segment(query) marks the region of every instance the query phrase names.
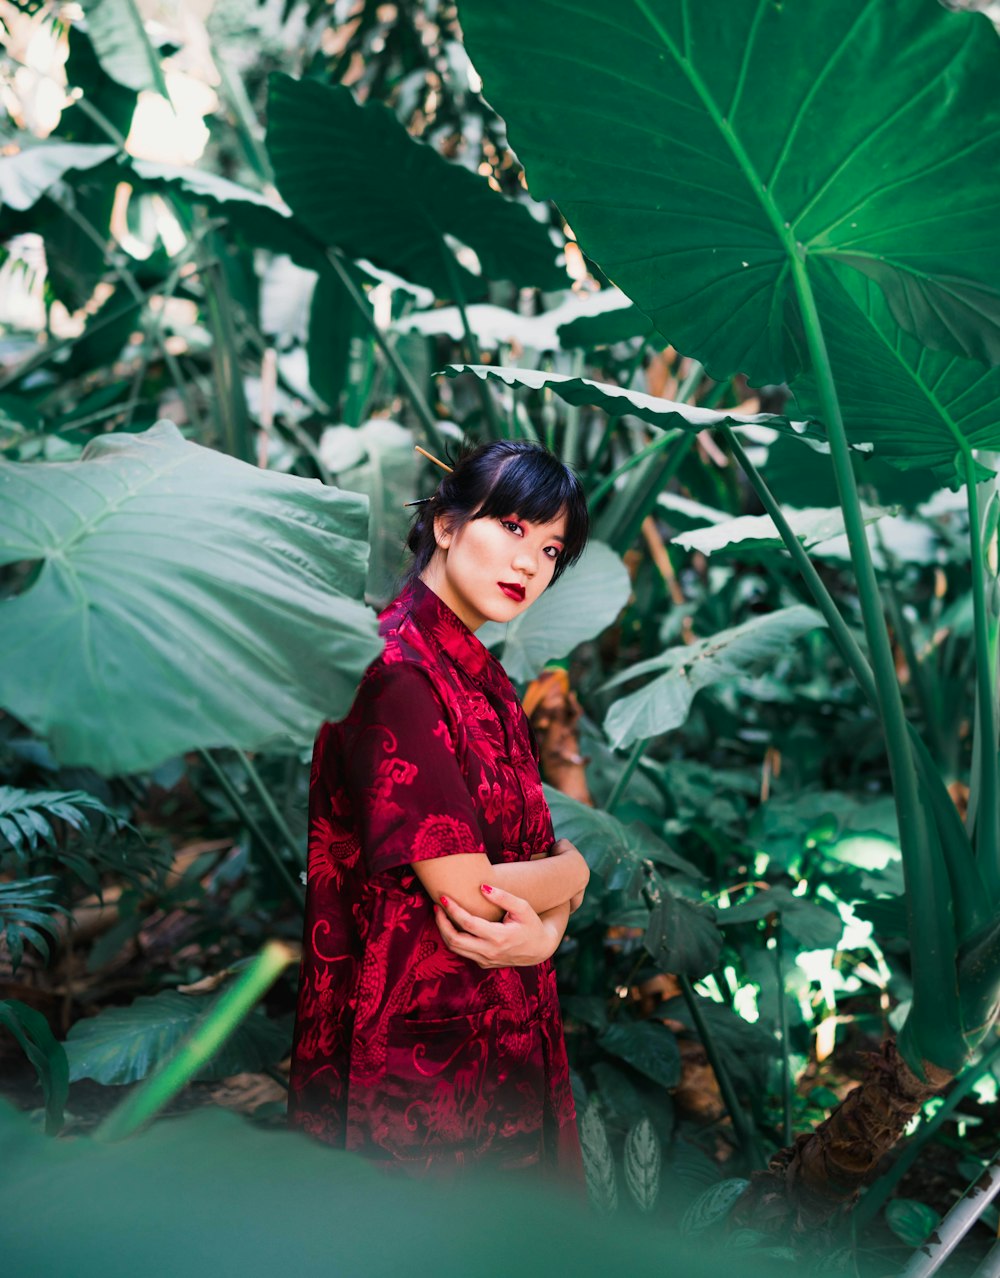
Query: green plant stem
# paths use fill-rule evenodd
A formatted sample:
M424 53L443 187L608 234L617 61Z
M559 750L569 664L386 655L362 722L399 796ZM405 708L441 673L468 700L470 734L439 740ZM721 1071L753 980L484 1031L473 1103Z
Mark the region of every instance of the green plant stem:
M467 354L468 362L477 365L483 363L479 347L468 318L465 293L455 258L444 238L439 231L438 238L443 262L455 303L459 312ZM502 423L492 397L487 379L475 378L483 407L487 431L492 441L503 438Z
M904 614L898 586L898 567L881 534L880 524L877 520L872 528L884 562L887 586L886 599L888 612L897 638L902 648L910 675L910 680L918 701L936 759L943 761L946 756L941 738L939 718L924 664L918 657L913 641L911 628Z
M304 892L300 883L295 880L281 855L264 833L259 824L223 770L208 750L200 748L199 753L225 793L235 811L267 854L289 892L297 907L301 909L304 903Z
M221 261L206 262L199 261L199 272L203 285L208 327L213 337L211 354L214 383L213 401L222 446L231 456L252 464L256 459L255 431L250 416L237 358L240 345L233 317L233 307L224 265ZM209 241L204 245L216 259Z
M756 1136L738 1099L730 1077L701 1012L698 998L687 975L679 975L678 979L684 999L719 1086L725 1104L729 1112L737 1138L749 1166L754 1170L764 1168L765 1161Z
M582 407L573 405L566 405L566 424L563 441L562 459L571 466L576 466L580 451L580 432L582 417ZM583 351L574 351L571 360L571 375L578 378L583 376L585 371Z
M304 868L306 864L300 845L290 829L286 821L263 782L255 765L244 751L238 751L240 760L249 778L288 848L297 862Z
M952 919L950 886L942 858L936 854L919 790L903 705L868 543L847 440L822 327L803 256L796 249L792 256L792 271L832 455L835 476L854 567L884 733L897 813L904 875L913 982L913 1007L898 1041L906 1061L920 1077L925 1059L953 1073L964 1062L965 1052L955 982L957 943Z
M637 465L646 460L683 436L682 431L664 431L636 453L632 454L610 474L603 479L588 496L588 506L592 511L601 499L612 489L619 478Z
M620 477L655 454L679 437L687 438L689 448L698 432L682 431L665 431L656 435L652 441L630 456L599 483L588 495L588 506L592 511L601 499L612 489ZM590 465L585 486L589 486L589 481L597 466L620 418L610 418ZM702 365L696 362L678 392L678 402L685 402L698 383L703 373ZM686 447L673 462L659 490L668 482L675 472L687 449Z
M704 372L703 365L697 361L693 361L691 369L679 386L677 394L677 403L688 403L693 392L700 381Z
M337 250L325 247L326 257L348 295L371 331L376 342L404 388L424 429L430 448L439 454L445 451L445 440L427 403L409 370L377 324L371 309L344 265Z
M101 1141L115 1141L130 1136L148 1123L215 1054L283 971L295 958L295 952L284 943L273 941L267 944L252 963L220 997L215 1005L184 1042L106 1118L94 1135Z
M620 420L621 417L609 416L603 432L586 471L583 481L585 492L589 490L596 477L597 469L601 461Z
M783 1123L782 1144L789 1147L793 1142L792 1079L790 1056L788 1015L783 951L784 931L779 913L776 917L774 932L776 977L778 989L779 1017L782 1057L782 1101Z
M223 96L228 101L245 158L263 184L274 187L274 174L266 148L260 136L260 127L240 75L230 65L217 39L211 41L212 61L218 73Z
M920 772L923 786L934 813L948 867L956 909L956 919L962 939L987 924L990 915L984 887L973 858L971 847L960 818L929 752L912 725L908 725L910 740ZM827 623L832 640L858 682L863 694L877 714L879 706L875 681L868 661L801 543L791 528L772 492L745 452L732 428L722 427L730 448L775 525L790 556Z
M977 705L979 714L980 762L975 840L977 862L994 904L1000 904L1000 790L998 783L996 692L985 591L987 571L983 549L983 531L980 518L974 457L967 447L963 452L970 533Z
M613 814L615 809L621 801L648 742L648 738L640 738L634 743L628 759L614 786L606 806L606 810L609 814Z

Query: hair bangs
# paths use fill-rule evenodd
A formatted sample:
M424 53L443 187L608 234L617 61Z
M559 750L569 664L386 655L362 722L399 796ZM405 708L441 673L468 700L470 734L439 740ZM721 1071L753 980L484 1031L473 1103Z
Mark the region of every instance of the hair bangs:
M566 517L566 535L553 580L578 559L586 543L589 530L589 516L579 482L555 456L538 447L515 454L502 466L475 517L502 517L514 514L531 523L544 524L553 521L563 512Z
M471 519L517 517L534 524L548 524L565 512L566 528L563 548L556 560L552 583L580 557L589 535L589 513L582 486L574 473L542 445L525 440L501 440L466 448L453 461L453 470L439 482L436 494L419 507L406 543L414 556L408 574L410 580L420 575L435 553L434 519L440 515L455 531Z

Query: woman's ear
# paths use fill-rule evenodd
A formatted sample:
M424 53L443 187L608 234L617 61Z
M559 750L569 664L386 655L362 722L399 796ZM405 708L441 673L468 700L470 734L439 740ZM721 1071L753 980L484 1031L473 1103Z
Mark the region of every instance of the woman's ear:
M444 514L437 514L434 519L434 536L436 544L440 550L448 550L452 540L452 533L448 526Z

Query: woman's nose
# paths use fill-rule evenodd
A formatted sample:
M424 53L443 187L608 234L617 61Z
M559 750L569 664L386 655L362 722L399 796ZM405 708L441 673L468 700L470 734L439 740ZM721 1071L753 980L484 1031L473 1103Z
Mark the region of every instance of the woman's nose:
M521 545L512 559L512 566L517 570L533 575L537 572L538 564L538 552L526 545Z

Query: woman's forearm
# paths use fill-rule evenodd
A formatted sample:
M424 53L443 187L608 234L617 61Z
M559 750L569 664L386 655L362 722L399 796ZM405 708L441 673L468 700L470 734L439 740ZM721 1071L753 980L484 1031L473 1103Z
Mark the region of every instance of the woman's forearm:
M497 864L491 867L486 881L528 901L534 910L540 915L563 905L568 906L569 901L586 887L589 877L585 862L579 854L551 855L543 859Z
M553 955L564 937L570 915L570 906L568 901L541 913L540 917L542 921L552 932L554 938Z

